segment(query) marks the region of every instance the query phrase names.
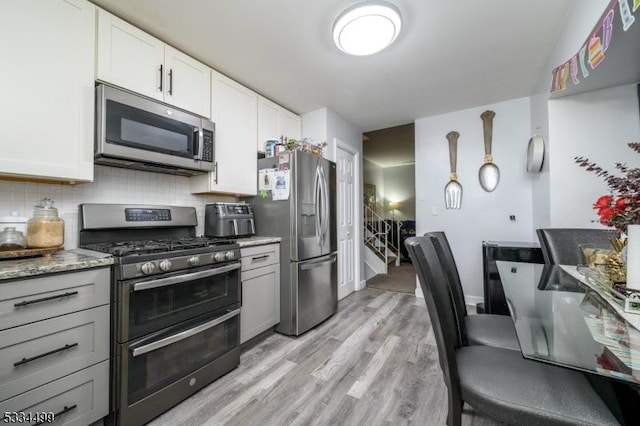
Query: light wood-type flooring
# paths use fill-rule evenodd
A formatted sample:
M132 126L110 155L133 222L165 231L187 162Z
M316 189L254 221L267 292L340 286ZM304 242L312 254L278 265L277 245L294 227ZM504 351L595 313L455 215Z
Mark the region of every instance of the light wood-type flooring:
M153 426L170 425L445 425L447 412L446 391L437 358L437 351L424 300L408 294L365 288L340 301L338 313L314 329L297 338L274 334L243 350L239 367L151 422ZM497 424L465 406L463 425L493 425Z

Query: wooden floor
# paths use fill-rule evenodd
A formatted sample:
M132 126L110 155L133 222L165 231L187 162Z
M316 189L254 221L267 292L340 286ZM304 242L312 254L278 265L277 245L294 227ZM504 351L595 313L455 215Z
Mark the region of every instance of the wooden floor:
M297 338L274 334L242 352L240 366L153 421L152 425L427 425L445 425L447 412L446 393L437 358L437 352L424 301L408 294L366 288L340 301L338 313L321 325ZM462 425L493 425L497 423L483 417L466 406Z

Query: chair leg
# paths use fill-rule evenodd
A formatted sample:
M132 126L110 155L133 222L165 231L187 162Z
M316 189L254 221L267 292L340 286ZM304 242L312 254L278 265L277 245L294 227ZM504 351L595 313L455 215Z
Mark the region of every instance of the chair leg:
M463 405L463 401L458 400L456 401L450 401L448 414L447 421L447 426L461 426L461 418Z

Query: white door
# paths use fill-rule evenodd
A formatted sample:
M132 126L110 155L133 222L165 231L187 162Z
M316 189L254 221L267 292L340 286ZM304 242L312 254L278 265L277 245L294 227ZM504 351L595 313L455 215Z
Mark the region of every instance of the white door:
M167 45L165 48L165 102L175 106L198 114L210 118L211 116L211 69L205 65L177 50Z
M164 65L164 43L152 36L99 8L98 19L98 35L97 78L135 92L163 101L164 97L164 89L166 85Z
M213 71L212 108L212 116L216 126L216 140L215 153L216 171L211 178L214 179L211 189L220 192L250 195L257 195L257 156L256 152L257 118L257 94L220 73Z
M355 290L356 253L355 248L355 212L356 202L355 198L356 194L355 189L355 155L338 147L336 160L337 164L337 207L338 237L338 299L344 298Z

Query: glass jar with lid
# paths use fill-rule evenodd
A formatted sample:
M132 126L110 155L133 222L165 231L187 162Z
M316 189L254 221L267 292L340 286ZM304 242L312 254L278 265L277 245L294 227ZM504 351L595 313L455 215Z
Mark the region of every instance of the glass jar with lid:
M30 248L46 248L62 246L64 241L64 221L59 217L57 208L53 207L54 202L50 198L45 198L38 204L34 206L33 213L33 217L27 222L27 246Z
M19 231L17 231L15 227L5 227L3 231L0 234L0 251L8 251L19 250L25 248L25 239L23 233Z

